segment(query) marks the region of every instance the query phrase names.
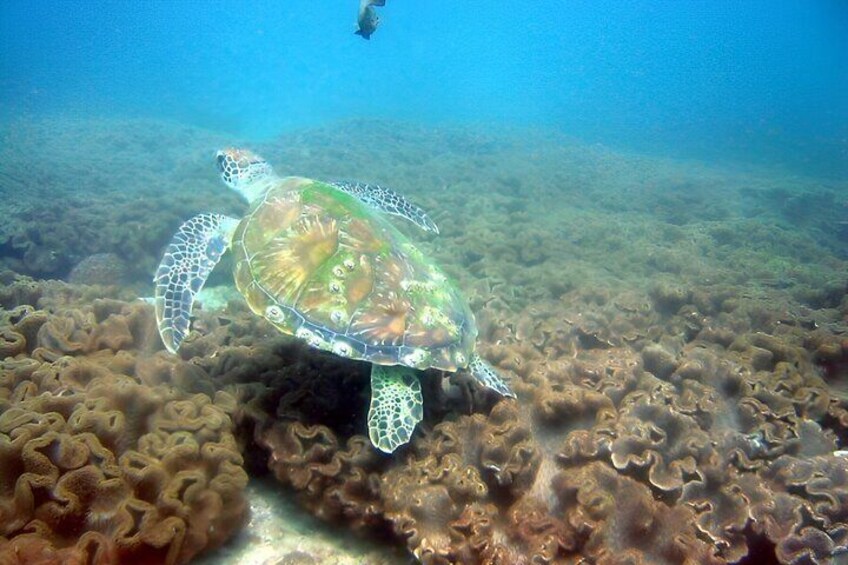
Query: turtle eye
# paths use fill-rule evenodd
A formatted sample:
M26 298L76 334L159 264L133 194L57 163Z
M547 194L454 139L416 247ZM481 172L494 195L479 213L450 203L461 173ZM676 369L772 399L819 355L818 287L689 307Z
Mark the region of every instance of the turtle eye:
M218 153L216 160L218 168L223 172L225 170L226 166L226 156L222 154Z

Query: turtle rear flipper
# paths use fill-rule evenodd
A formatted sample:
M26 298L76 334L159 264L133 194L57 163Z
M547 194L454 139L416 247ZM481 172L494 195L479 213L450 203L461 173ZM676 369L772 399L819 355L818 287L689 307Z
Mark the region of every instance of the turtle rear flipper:
M182 224L167 247L154 279L155 287L154 302L159 333L167 350L175 354L189 330L191 312L197 294L202 288L211 272L229 246L238 220L218 214L200 214L188 220Z
M391 453L398 447L409 441L416 425L423 417L423 400L417 370L402 365L392 366L384 366L374 364L371 373L371 401L368 416L369 438L374 446L384 452Z
M400 194L389 188L378 185L343 180L329 183L330 185L355 198L361 202L377 210L388 214L402 217L412 222L422 229L438 234L439 230L435 223L423 209L408 201Z
M469 364L467 370L475 379L479 383L485 387L493 390L505 397L515 398L516 396L510 389L504 379L498 375L492 366L484 360L475 352L472 356Z

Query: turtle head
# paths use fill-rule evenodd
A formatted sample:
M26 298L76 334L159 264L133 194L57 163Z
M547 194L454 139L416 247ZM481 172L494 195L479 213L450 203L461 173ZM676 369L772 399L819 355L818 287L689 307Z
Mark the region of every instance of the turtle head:
M227 186L241 193L248 201L252 201L263 180L274 178L274 172L269 163L260 156L249 150L236 148L229 148L217 151L216 162L222 179Z

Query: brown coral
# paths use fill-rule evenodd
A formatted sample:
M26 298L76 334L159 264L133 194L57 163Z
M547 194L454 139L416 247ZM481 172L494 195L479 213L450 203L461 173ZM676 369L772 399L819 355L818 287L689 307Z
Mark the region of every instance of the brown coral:
M13 325L2 328L8 343L16 344L16 357L6 356L0 363L0 554L2 563L126 562L184 563L203 550L220 545L247 520L247 506L242 493L247 481L230 419L235 403L225 392L210 396L183 392L169 385L144 385L134 378L136 352L152 321L146 305L107 301L88 308L62 310L59 314L31 310L6 312Z
M138 559L172 563L185 562L204 548L218 546L245 520L246 508L241 492L248 479L241 468L241 459L230 431L228 415L202 394L185 398L173 389L144 387L131 378L108 374L96 377L79 389L59 375L65 393L45 392L19 402L0 415L0 483L5 486L0 505L5 542L0 552L8 556L23 552L30 543L45 544L57 556L78 554L95 560L89 540L97 538L97 551L113 557L108 561L121 562Z
M477 398L451 394L448 380L425 388L425 404L431 408L420 437L389 461L368 455L366 440L338 422L328 426L274 421L270 413L297 415L291 408L322 390L325 371L350 387L351 375L331 364L314 373L304 365L310 387L300 389L303 400L293 401L261 388L249 389L251 411L242 412L243 421L257 421L258 442L270 451L269 465L283 482L295 488L314 513L355 526L391 532L425 563L566 563L583 557L602 563L734 562L750 554L752 559L824 559L841 551L844 503L838 485L822 482L821 490L801 495L779 462L785 458L822 457L830 463L817 472L790 467L802 477L825 477L846 459L831 455L840 445L836 434L810 418L825 418L844 400L831 399L800 341L804 334L764 322L759 312L732 321L737 338L729 339L715 328L730 322L712 304L722 304L696 288L686 297L698 301L661 320L631 297L623 301L603 299L598 318L627 320L636 337L602 346L585 338L586 325L553 323L555 311L529 314L534 323L526 326L481 321L481 328L500 343L481 346L482 353L511 375L520 400L478 405L479 414L455 415L468 409L460 400ZM255 363L248 372L280 379L289 360L278 355L255 357L263 348L219 351L218 379L241 383L244 363ZM768 352L771 362L760 366L754 347ZM650 360L657 352L669 352L669 361ZM316 355L300 350L301 359Z
M479 324L481 353L511 377L520 401L494 402L455 377L426 374L426 415L411 445L389 459L374 452L361 434L367 404L367 367L319 354L278 335L268 325L235 306L226 315L200 312L178 359L160 350L147 307L106 300L67 309L76 292L4 277L0 299L6 309L1 343L9 353L0 380L0 404L5 408L34 402L46 391L56 391L48 423L60 427L78 410L76 423L104 449L98 469L112 468L106 453L129 448L137 456L117 460L143 469L149 452L175 456L162 473L182 473L183 457L202 458L201 438L218 444L202 423L232 413L239 442L254 473L268 465L279 480L296 491L308 510L351 527L392 536L426 562L655 563L750 561L827 562L846 548L845 448L848 437L844 263L832 259L833 281L824 284L807 259L822 251L816 243L772 228L758 218L721 223L732 207L712 189L729 180L706 170L697 182L711 190L693 190L681 170L638 157L615 160L602 150L522 139L534 152L518 162L502 142L470 133L355 123L274 144L266 154L300 172L368 176L374 161L365 144L351 142L364 134L391 136L392 157L383 163L384 174L405 180L427 208L438 195L444 244L429 249L468 290ZM61 218L113 236L102 240L121 248L139 270L151 269L161 244L191 205L184 200L152 226L124 198L114 210ZM40 243L24 232L5 239L5 263L46 273L63 272L80 259L51 256L51 247L74 246L86 254L110 250L60 226ZM78 394L100 395L121 374L149 392L175 385L181 392L165 405L73 407ZM70 477L61 489L67 499L95 479L83 457L97 445L69 439L62 460ZM118 415L98 433L95 414L102 410L142 421L160 409L163 420L181 423L159 433L121 438ZM75 550L114 558L114 547L100 530L81 534ZM164 499L169 505L201 488L200 467L191 467ZM194 507L202 522L216 514L217 503L205 499ZM136 477L142 493L165 479L153 472ZM668 218L668 222L632 218L634 206ZM34 540L28 555L56 550ZM687 187L669 194L656 188L670 184ZM22 414L10 408L5 413L21 422ZM774 196L771 186L753 191Z

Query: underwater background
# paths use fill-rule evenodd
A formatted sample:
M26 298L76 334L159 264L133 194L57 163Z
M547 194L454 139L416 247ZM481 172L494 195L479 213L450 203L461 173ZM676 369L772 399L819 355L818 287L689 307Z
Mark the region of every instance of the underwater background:
M848 554L848 4L840 0L769 2L464 2L387 0L370 40L357 35L358 0L270 2L0 1L0 541L0 563L639 563L846 563ZM232 285L232 263L225 257L200 296L190 335L176 356L165 351L156 329L152 278L170 238L184 220L204 211L243 217L248 205L219 181L214 151L234 144L256 150L281 174L381 183L422 207L441 228L437 236L400 220L392 222L452 277L468 299L479 326L478 350L509 382L518 399L501 399L459 375L430 371L423 377L425 414L410 443L388 456L373 449L366 435L370 366L316 351L253 315Z

